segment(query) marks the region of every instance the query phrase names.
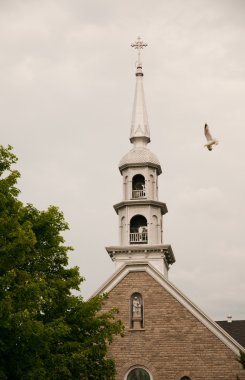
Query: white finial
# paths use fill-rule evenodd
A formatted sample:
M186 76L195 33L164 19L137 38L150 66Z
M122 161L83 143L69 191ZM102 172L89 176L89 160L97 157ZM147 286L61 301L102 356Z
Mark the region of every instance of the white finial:
M141 51L144 47L149 46L145 43L144 43L142 39L140 38L142 37L138 37L136 42L132 43L131 46L132 47L138 50L138 60L137 65L141 65Z
M227 316L227 321L228 323L232 323L232 316L230 315Z

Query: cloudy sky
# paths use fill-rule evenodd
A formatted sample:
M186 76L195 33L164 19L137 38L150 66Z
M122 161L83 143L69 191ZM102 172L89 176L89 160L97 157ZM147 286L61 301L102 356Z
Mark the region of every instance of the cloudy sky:
M206 313L214 319L225 319L229 313L236 319L245 319L245 222L245 167L244 152L245 130L245 0L102 0L0 0L0 115L1 145L11 144L19 160L21 199L43 210L51 204L59 205L71 227L65 238L76 250L71 254L70 265L79 265L81 273L86 279L81 290L86 299L114 272L114 266L103 247L118 243L118 221L112 205L122 200L122 179L117 166L121 157L130 150L129 136L135 81L136 52L129 46L139 35L150 45L144 50L143 61L145 94L152 141L149 147L158 157L162 165L163 173L159 179L161 201L166 202L169 212L164 217L164 243L172 245L176 260L169 273L169 279ZM213 134L221 143L211 152L203 148L204 142L203 128L205 121L209 124Z

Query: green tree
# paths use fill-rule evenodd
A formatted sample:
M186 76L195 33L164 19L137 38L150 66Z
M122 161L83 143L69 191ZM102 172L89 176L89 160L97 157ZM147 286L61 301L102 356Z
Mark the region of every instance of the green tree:
M244 351L240 351L240 355L237 360L242 364L243 369L245 369L245 352Z
M62 214L57 207L52 206L46 211L40 211L31 205L24 205L18 198L19 191L16 186L20 173L12 167L18 161L10 146L6 148L0 146L0 379L17 380L48 379L52 380L73 379L86 380L114 379L115 373L114 362L106 357L108 344L112 341L114 334L122 334L122 324L116 317L116 309L103 314L101 309L106 296L97 296L85 302L81 296L75 296L73 291L78 290L83 279L80 275L77 267L68 268L68 253L72 248L64 245L62 233L69 228Z

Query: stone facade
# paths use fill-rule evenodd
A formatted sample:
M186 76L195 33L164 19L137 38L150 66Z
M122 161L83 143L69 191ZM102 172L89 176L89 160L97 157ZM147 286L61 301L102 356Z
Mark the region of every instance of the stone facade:
M125 337L116 337L109 349L109 355L115 359L117 371L117 380L124 380L129 370L135 366L146 368L151 375L153 380L179 380L184 376L188 376L192 380L236 380L238 375L241 380L245 380L245 371L241 370L241 366L236 360L237 355L219 339L203 324L147 273L143 272L129 272L109 293L109 297L104 307L105 310L114 307L119 307L119 317L125 325ZM130 297L135 291L142 295L144 303L144 328L130 328Z

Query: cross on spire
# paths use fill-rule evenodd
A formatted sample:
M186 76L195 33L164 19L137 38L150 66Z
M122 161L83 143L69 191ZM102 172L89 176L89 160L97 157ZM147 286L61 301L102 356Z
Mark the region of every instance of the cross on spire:
M146 42L145 44L142 39L140 38L142 37L138 37L136 42L135 40L135 42L131 44L131 48L132 47L138 50L138 65L141 64L141 51L144 47L148 46Z

